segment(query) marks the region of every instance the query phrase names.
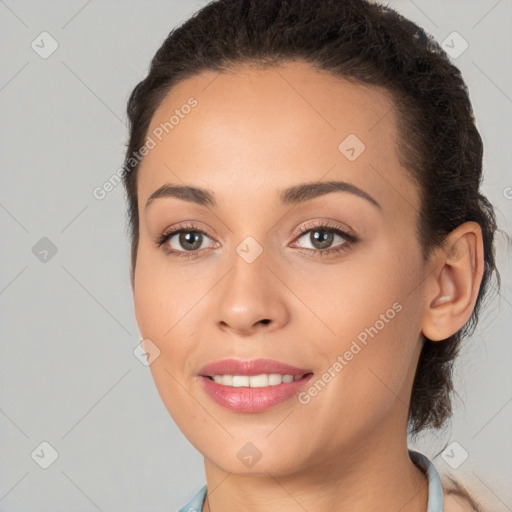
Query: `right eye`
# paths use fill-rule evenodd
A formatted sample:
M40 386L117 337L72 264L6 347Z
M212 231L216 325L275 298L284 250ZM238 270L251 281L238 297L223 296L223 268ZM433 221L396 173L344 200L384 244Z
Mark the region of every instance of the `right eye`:
M189 225L180 225L171 230L164 233L159 237L156 243L167 254L185 258L198 257L198 251L204 250L200 247L203 245L204 237L210 238L204 231L193 225L187 224ZM185 249L180 249L181 247Z

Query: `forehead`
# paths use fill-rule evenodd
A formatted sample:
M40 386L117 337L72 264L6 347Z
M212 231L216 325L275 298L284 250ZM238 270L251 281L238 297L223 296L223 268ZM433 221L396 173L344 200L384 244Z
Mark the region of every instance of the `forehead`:
M259 190L266 195L296 182L331 180L345 180L362 187L372 194L389 193L390 186L401 194L411 195L411 184L399 162L397 146L397 122L391 95L382 88L344 80L317 70L303 62L289 62L277 67L259 68L240 66L228 72L207 71L178 83L166 96L153 116L147 134L156 143L142 161L139 172L139 197L143 200L164 183L196 183L215 190L228 201L235 190L239 197ZM415 201L413 192L410 201Z

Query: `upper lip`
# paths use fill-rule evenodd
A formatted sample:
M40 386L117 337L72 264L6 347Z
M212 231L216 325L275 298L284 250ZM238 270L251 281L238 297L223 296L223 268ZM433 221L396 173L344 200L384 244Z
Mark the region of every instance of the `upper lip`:
M308 373L312 373L312 370L295 367L278 361L267 359L240 360L234 359L224 359L209 363L202 367L198 374L204 376L227 375L242 375L251 376L263 374L277 374L298 376Z

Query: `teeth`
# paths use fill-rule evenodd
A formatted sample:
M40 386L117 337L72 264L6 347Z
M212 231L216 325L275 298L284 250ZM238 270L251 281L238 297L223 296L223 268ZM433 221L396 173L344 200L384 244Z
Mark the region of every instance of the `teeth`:
M213 376L213 380L217 383L227 386L236 387L263 387L277 385L284 383L293 382L294 380L298 380L304 376L300 375L295 376L287 374L286 375L276 374L261 374L253 376L233 375L217 375Z
M276 385L281 384L282 380L282 376L279 374L270 374L268 377L268 384L271 385Z
M232 385L234 387L248 387L250 384L250 377L248 376L241 376L235 375L233 376Z
M217 376L221 379L220 383L224 385L231 386L233 386L233 375L226 375L222 376Z

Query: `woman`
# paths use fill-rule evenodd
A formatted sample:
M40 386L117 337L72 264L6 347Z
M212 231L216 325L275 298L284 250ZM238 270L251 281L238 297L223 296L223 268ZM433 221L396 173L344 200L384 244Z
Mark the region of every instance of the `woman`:
M221 0L210 3L170 34L153 58L148 76L133 91L128 104L130 131L124 178L129 205L132 247L131 277L136 317L158 391L167 409L190 442L204 455L206 483L181 510L222 511L368 510L414 512L478 510L478 505L458 483L442 483L434 465L425 455L407 448L407 436L444 425L450 415L451 368L462 340L476 322L479 307L495 268L493 242L496 223L492 206L479 191L482 168L482 144L462 77L433 39L391 9L361 0Z

